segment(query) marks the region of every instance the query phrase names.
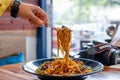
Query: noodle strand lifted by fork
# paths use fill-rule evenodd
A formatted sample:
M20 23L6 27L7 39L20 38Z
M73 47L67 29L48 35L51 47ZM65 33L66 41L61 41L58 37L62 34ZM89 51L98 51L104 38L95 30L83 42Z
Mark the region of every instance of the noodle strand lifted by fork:
M61 27L63 28L58 28L56 29L57 33L57 37L58 47L58 59L59 57L59 50L61 49L64 56L65 59L66 57L66 61L68 59L69 55L70 48L71 44L72 34L70 29L64 26Z

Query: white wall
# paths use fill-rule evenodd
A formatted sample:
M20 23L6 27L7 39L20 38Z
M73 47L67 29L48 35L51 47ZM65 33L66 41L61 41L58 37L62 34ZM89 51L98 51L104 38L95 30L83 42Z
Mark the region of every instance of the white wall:
M32 60L36 59L36 37L32 36L28 36L27 38L26 36L26 60L27 62Z

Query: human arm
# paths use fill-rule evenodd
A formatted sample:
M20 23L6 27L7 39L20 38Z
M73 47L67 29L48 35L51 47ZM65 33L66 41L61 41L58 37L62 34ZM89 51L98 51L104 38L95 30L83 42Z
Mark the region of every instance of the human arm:
M28 20L29 22L38 26L45 25L47 28L48 24L48 17L46 12L42 10L39 6L25 3L23 2L21 2L19 6L18 17L20 17L20 18ZM11 2L6 11L9 12L11 12L11 7L13 4L14 0L11 0Z

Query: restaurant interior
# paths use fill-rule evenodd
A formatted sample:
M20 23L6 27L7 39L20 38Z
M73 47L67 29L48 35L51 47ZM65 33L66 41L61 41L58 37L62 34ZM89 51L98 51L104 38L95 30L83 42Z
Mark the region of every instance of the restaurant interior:
M120 78L120 23L120 1L118 0L20 0L23 2L35 5L37 5L43 9L48 15L49 23L48 27L42 26L35 28L35 25L31 24L26 20L19 18L11 18L10 13L6 12L1 16L0 17L0 80L62 80L60 79L67 80L119 80ZM86 72L82 74L82 71L81 73L66 75L67 74L62 75L50 74L41 74L37 74L36 71L44 62L57 60L56 58L62 59L66 58L63 54L63 50L59 51L59 58L58 55L58 36L57 31L53 28L63 28L63 26L64 26L70 29L72 34L70 50L69 51L69 58L73 60L82 61L84 65L85 63L86 68L88 65L92 71L89 73ZM59 72L63 70L61 67L58 68L62 70L57 71ZM46 68L49 68L49 64L48 67Z

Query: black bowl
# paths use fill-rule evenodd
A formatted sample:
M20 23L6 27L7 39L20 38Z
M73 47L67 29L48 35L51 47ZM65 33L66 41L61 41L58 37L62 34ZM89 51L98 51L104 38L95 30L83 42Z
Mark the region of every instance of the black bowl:
M35 72L38 67L43 63L46 61L53 61L54 59L55 58L52 58L48 59L40 59L34 60L24 64L22 67L23 67L23 70L29 73L36 75L42 80L62 80L60 79L65 80L80 80L84 79L89 75L96 73L103 70L104 66L103 68L103 64L97 61L89 59L81 58L75 58L72 60L79 60L83 61L85 65L91 67L92 68L92 72L91 73L83 74L78 74L67 76L62 76L48 75L37 75Z

